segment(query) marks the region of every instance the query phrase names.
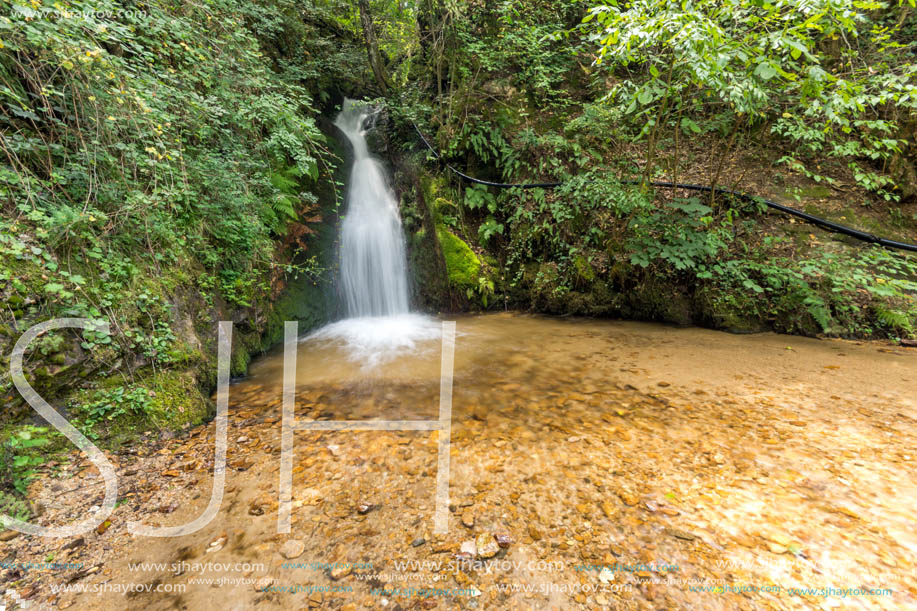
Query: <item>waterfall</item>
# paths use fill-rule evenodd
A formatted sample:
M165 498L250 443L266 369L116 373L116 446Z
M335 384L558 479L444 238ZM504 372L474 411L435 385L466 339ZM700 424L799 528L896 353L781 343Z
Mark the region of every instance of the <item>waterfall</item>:
M341 227L340 272L347 317L390 316L409 312L408 282L404 240L397 202L387 182L382 164L370 155L367 147L365 125L372 119L373 113L348 98L336 120L336 125L352 143L355 156L346 199L345 217Z
M385 361L405 351L415 351L417 341L440 339L440 326L430 317L410 312L406 251L398 203L388 183L383 165L369 153L366 136L376 112L347 98L335 123L351 142L354 152L354 160L347 189L344 218L341 225L339 282L342 289L346 318L326 326L305 338L343 346L352 360L360 361L369 366Z

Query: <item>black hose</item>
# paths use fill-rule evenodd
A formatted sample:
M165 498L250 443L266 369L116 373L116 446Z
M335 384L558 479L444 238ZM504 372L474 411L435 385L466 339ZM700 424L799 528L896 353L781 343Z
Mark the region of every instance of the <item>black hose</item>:
M704 192L713 192L727 194L747 201L763 203L773 209L796 217L830 232L844 234L865 242L877 244L889 248L917 252L917 245L894 241L823 219L794 208L783 205L773 201L745 193L711 186L660 181L647 183L655 187L683 189ZM416 124L411 122L417 133L430 152L452 172L468 182L502 189L511 188L529 189L534 188L554 188L560 186L562 182L522 183L501 183L482 180L466 175L446 162L439 153L429 142ZM637 180L622 180L626 184L639 184Z

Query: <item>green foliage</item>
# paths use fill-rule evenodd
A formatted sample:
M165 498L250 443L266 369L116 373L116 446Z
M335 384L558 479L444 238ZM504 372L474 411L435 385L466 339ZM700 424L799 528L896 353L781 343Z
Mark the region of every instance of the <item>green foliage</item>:
M714 263L710 267L713 286L719 287L721 298L744 292L747 298L737 300L733 297L728 305L746 315L771 320L780 331L799 333L821 332L853 336L867 336L882 331L896 336L901 332L910 333L917 319L912 305L909 315L903 310L917 298L917 260L876 247L865 250L853 257L845 257L826 251L815 258L795 260L779 257L768 257L765 249L753 254L746 259L736 259Z
M101 435L100 425L109 426L114 420L126 417L142 417L146 415L152 404L152 393L142 386L119 386L109 390L100 390L95 392L88 401L81 403L75 403L71 407L75 415L73 422L86 436L92 439L99 439Z
M912 323L914 316L899 310L893 310L887 309L881 305L875 305L874 308L877 322L893 333L902 333L906 335L914 333L914 327Z
M270 255L274 240L317 201L309 190L325 158L310 96L300 84L274 74L262 48L272 27L279 34L296 16L267 14L292 8L292 4L266 1L261 12L243 1L223 0L192 6L161 0L127 12L119 2L96 0L69 7L67 14L15 0L0 18L0 96L5 99L0 112L6 146L0 173L0 203L13 223L3 227L1 245L9 254L34 261L48 278L41 289L49 310L98 317L129 288L138 267L155 268L194 259L221 279L215 286L233 303L249 303L271 272ZM70 275L73 266L88 258L103 269Z
M63 5L14 0L0 6L0 209L0 326L11 339L33 324L54 317L79 317L99 321L94 329L52 332L35 343L26 361L27 373L44 396L65 400L103 371L115 370L132 380L201 364L210 349L200 328L206 345L193 349L179 337L193 324L226 310L266 305L284 274L321 274L314 257L299 265L284 260L305 246L317 221L317 181L328 175L331 159L315 121L313 98L322 84L359 81L364 56L328 33L325 20L335 7L304 8L293 0L220 0L192 5L174 0L158 0L138 5L112 0L81 0ZM82 417L89 430L115 414L166 422L172 420L144 407L140 390L127 390L125 395L86 400ZM330 71L331 56L352 61L339 63L337 76ZM0 373L0 388L9 389L8 375ZM8 350L7 337L0 335L0 346Z
M701 203L697 197L684 200L678 199L668 202L666 208L634 219L630 224L634 234L628 245L631 252L631 263L644 267L657 260L664 262L677 270L698 270L702 278L706 271L702 263L715 257L726 245L722 232L706 230L713 220L711 208Z
M25 425L14 430L4 442L0 444L0 492L24 494L35 472L35 468L43 464L45 458L42 449L51 443L49 428L30 425Z
M883 2L844 0L836 2L772 3L741 0L682 3L634 0L594 7L585 17L582 29L599 49L595 64L609 67L617 77L606 95L609 102L623 109L628 123L641 126L640 136L649 138L648 166L653 164L658 132L676 121L675 129L698 133L702 119L709 118L712 108L723 108L734 123L770 124L772 132L785 138L790 153L780 160L818 180L827 179L813 169L826 157L840 160L849 167L856 184L889 200L898 200L896 179L884 174L888 163L908 146L902 129L906 117L917 109L917 64L912 63L913 39L899 38L906 11L899 21L892 6Z
M31 513L27 503L20 495L14 494L0 488L0 513L8 515L16 519L25 521L30 517Z

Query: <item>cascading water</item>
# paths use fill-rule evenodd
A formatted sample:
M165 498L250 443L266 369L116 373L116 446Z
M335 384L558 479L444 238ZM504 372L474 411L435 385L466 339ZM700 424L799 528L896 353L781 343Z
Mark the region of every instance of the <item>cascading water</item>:
M363 126L373 115L350 100L345 100L344 106L336 121L336 125L353 144L354 158L346 204L346 214L341 229L341 281L344 293L346 312L349 317L388 316L409 313L409 304L406 256L398 205L387 183L381 163L369 154Z
M374 364L407 349L414 349L416 340L439 339L439 327L431 318L410 312L408 277L404 238L396 199L387 182L383 165L369 153L366 137L367 127L375 115L375 111L347 98L335 123L353 145L354 160L347 192L345 216L341 226L340 255L340 284L342 288L346 318L321 329L305 339L343 341L353 359Z

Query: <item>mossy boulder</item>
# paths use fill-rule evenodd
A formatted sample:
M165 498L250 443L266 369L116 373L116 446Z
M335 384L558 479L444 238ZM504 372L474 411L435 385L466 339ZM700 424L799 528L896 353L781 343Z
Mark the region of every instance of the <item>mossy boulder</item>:
M150 420L161 428L177 430L186 425L195 425L201 423L213 414L213 404L203 393L197 380L192 371L169 370L158 373L144 382L151 391L151 401L147 414Z
M481 262L477 255L473 252L467 243L447 229L439 228L438 235L446 266L449 283L453 288L464 289L476 287L481 267Z

